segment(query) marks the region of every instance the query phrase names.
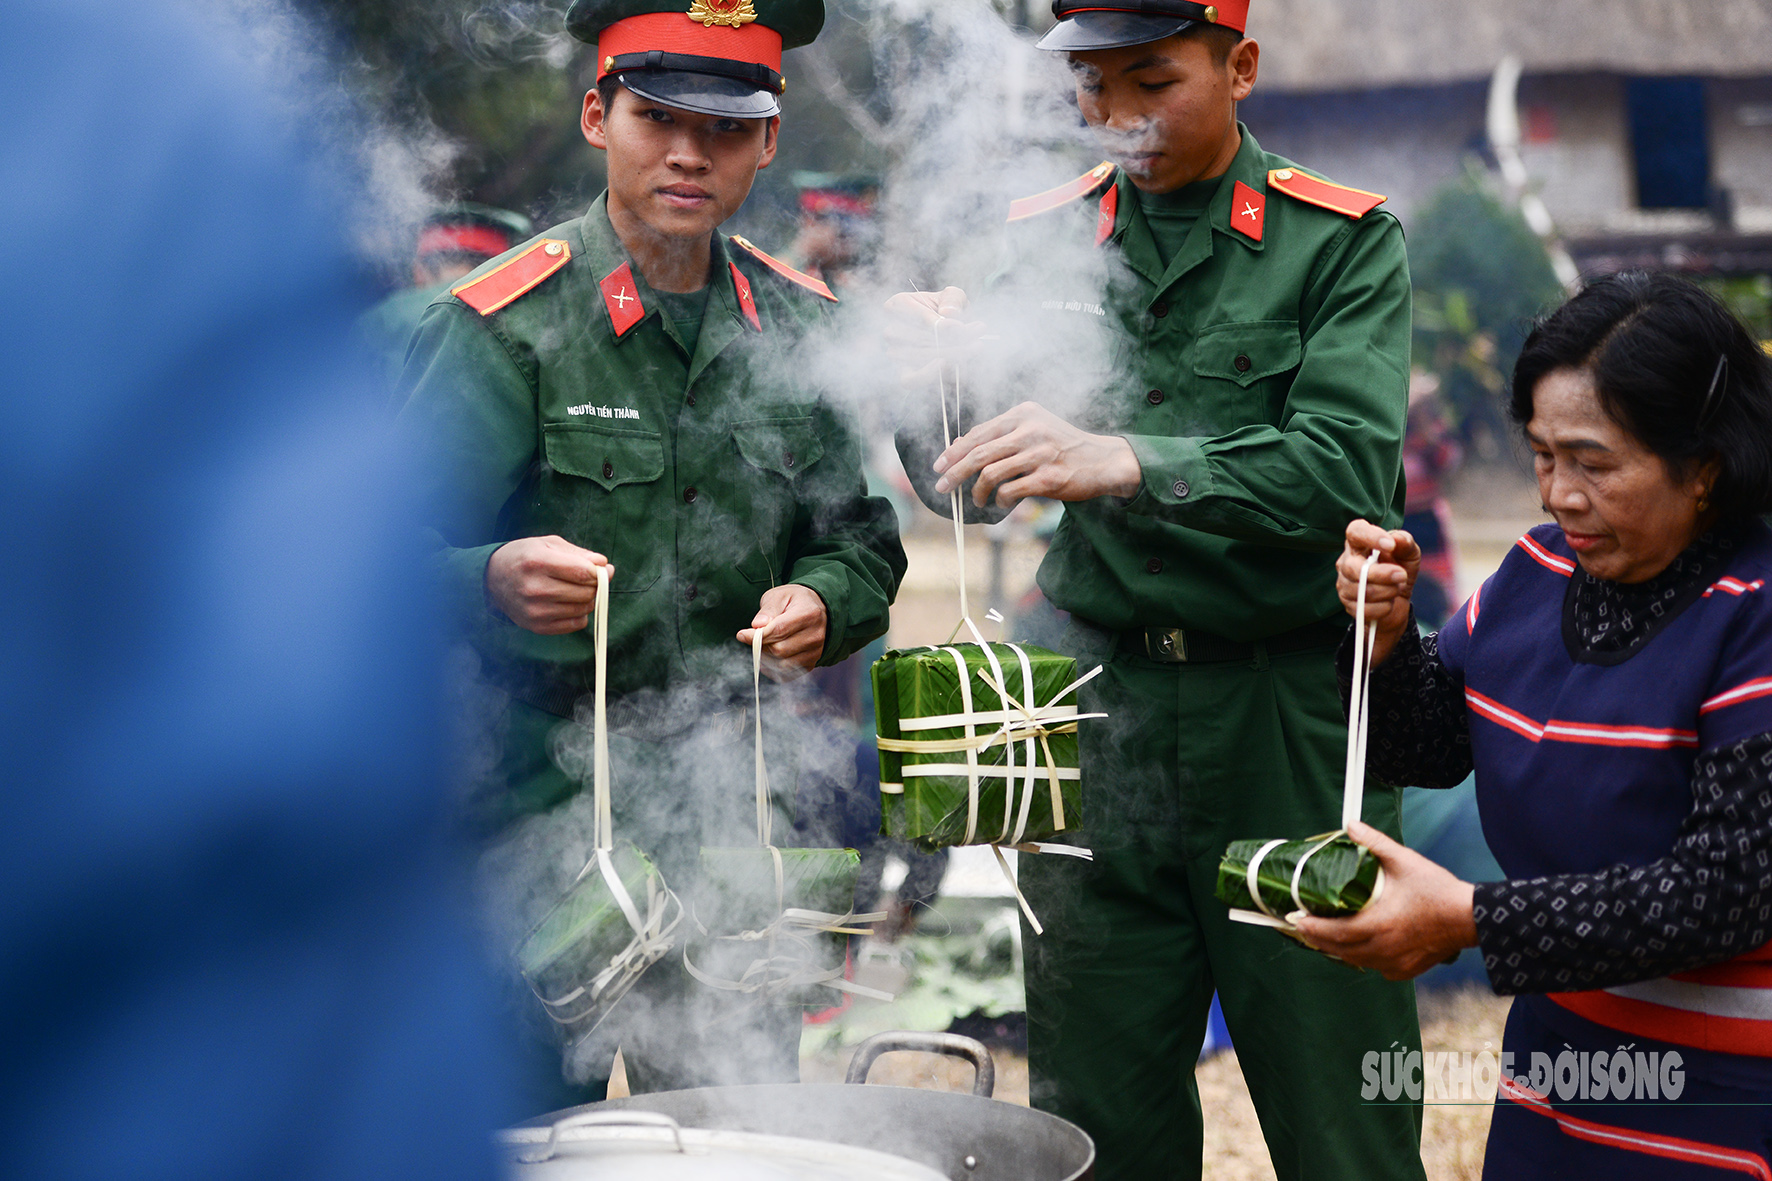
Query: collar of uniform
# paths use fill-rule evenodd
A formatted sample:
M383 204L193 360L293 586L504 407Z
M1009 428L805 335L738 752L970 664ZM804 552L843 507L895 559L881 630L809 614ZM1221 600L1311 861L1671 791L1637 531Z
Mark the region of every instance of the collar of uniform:
M732 256L724 235L716 230L711 245L709 300L690 366L690 382L694 381L727 347L751 329L742 312L733 275Z
M609 219L606 194L600 195L579 221L579 248L593 300L594 316L605 328L612 343L619 348L639 335L638 330L645 320L663 314L656 297L647 300L650 290L636 268L634 275L637 291L641 296L645 315L640 322L623 334L617 335L610 323L603 296L598 286L612 271L631 261L615 232Z
M1264 195L1266 188L1266 157L1246 127L1239 123L1242 142L1229 170L1220 178L1219 187L1203 215L1194 225L1177 254L1164 266L1134 186L1122 169L1116 178L1119 194L1115 229L1111 239L1118 243L1128 266L1154 286L1150 299L1153 303L1196 267L1214 255L1216 235L1222 234L1259 253L1263 245L1232 228L1233 198L1238 180Z
M1265 240L1257 241L1233 227L1234 191L1238 181L1265 198L1267 187L1267 157L1246 126L1239 121L1237 126L1241 136L1241 144L1208 209L1207 215L1214 231L1224 235L1250 250L1262 252Z

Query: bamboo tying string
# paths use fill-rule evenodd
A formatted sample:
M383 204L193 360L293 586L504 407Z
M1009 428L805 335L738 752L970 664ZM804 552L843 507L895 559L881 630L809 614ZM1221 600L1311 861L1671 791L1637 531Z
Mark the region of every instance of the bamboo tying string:
M758 843L770 853L776 892L776 919L762 929L714 937L692 913L692 921L701 934L721 942L763 943L765 953L751 961L737 979L727 980L704 971L694 963L686 946L683 959L684 967L694 979L717 990L745 993L780 994L818 985L890 1002L895 995L843 980L844 966L828 969L817 966L818 934L867 935L872 929L858 926L886 920L887 912L836 914L786 906L784 865L780 849L772 844L773 813L763 741L761 691L763 643L769 624L752 628L754 740L754 781Z
M1304 910L1300 892L1303 870L1312 856L1349 830L1361 816L1369 735L1370 689L1377 624L1365 620L1369 575L1379 556L1376 550L1369 553L1360 569L1356 596L1354 662L1353 676L1349 697L1349 718L1340 829L1306 839L1316 842L1296 863L1290 879L1291 897L1296 910ZM1256 851L1246 870L1245 881L1256 911L1233 908L1229 914L1234 921L1271 926L1291 934L1296 929L1267 905L1258 888L1259 867L1270 851L1288 842L1281 838L1266 842ZM1381 866L1368 905L1381 895L1385 881Z
M572 884L577 885L595 866L632 931L634 937L588 982L560 997L548 998L535 991L553 1020L565 1026L584 1019L601 1006L613 1005L651 965L664 957L674 945L673 933L682 920L681 903L655 873L648 875L646 912L644 918L613 864L613 831L607 727L608 565L596 566L597 595L592 614L595 680L592 735L593 853ZM666 922L672 906L678 912Z
M1036 711L1010 697L1006 689L1008 679L995 653L970 616L967 581L963 489L957 482L949 494L955 536L960 608L960 620L949 639L949 645L964 626L982 650L995 678L981 672L979 676L998 693L1006 715L1013 707L1024 714L1035 730L1014 736L1026 742L1027 768L1017 824L1013 727L1006 720L1001 732L1007 761L1005 785L1005 814L1002 832L991 847L1005 879L1035 934L1043 934L1043 927L1021 890L1015 875L1002 851L1004 845L1022 852L1062 854L1092 860L1092 852L1075 846L1021 841L1036 785L1034 746L1036 738L1045 751L1049 769L1055 821L1059 830L1065 826L1057 774L1044 733L1038 732ZM956 661L966 736L960 748L967 756L968 818L963 843L970 844L977 833L980 782L978 753L995 740L994 736L979 746L968 674L962 655L953 647L943 647ZM946 373L937 359L937 385L945 449L951 447L961 413L961 369L957 361L953 370L953 414L950 420ZM1024 678L1023 698L1033 701L1032 684L1025 653L1011 645L1020 657ZM934 328L938 350L943 320ZM1081 684L1100 671L1099 667L1075 684Z

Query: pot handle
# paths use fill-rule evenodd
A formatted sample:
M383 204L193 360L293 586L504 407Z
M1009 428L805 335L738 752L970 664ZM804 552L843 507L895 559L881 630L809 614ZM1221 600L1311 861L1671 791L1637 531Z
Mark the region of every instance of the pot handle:
M898 1051L914 1051L932 1053L969 1060L976 1070L972 1094L987 1098L993 1095L995 1076L994 1059L985 1045L974 1039L949 1033L894 1031L874 1035L859 1045L849 1066L845 1082L851 1084L864 1084L875 1060L883 1054Z
M573 1115L556 1122L551 1126L548 1139L540 1152L520 1155L520 1161L527 1164L542 1163L552 1158L557 1149L560 1135L564 1131L593 1126L631 1126L668 1128L672 1132L678 1153L687 1153L681 1137L681 1127L675 1120L665 1114L643 1111L603 1111Z

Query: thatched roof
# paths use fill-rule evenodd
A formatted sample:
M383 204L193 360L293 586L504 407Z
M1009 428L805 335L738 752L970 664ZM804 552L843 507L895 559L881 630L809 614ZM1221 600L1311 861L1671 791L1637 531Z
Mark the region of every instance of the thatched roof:
M1638 74L1772 75L1772 0L1357 0L1252 0L1249 32L1263 44L1261 86L1268 90L1312 91L1429 84L1485 78L1506 54L1518 55L1529 74L1601 71Z

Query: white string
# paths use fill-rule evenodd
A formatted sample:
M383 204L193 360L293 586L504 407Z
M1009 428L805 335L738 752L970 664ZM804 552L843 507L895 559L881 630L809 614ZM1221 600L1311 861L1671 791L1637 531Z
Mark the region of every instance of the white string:
M972 844L977 830L979 800L979 775L978 750L970 744L977 738L976 721L968 671L964 657L955 647L942 648L954 661L961 694L962 714L964 718L965 737L969 743L966 753L966 772L968 780L968 811L966 828L962 844Z
M886 912L835 914L785 906L785 866L780 849L772 844L773 818L761 722L761 669L765 625L753 629L754 774L758 842L770 853L776 894L776 918L764 928L727 935L713 935L692 912L692 922L701 935L716 942L764 943L764 953L754 958L736 980L727 980L704 971L694 963L688 947L684 947L683 966L694 979L717 990L774 997L793 994L817 985L890 1003L895 995L843 980L845 967L821 968L817 938L820 934L871 935L871 927L858 926L885 920Z
M1259 848L1251 858L1246 871L1246 886L1257 908L1264 914L1270 917L1277 917L1264 901L1260 892L1258 883L1259 867L1266 855L1274 849L1287 842L1283 838L1269 841Z
M611 576L607 565L596 566L597 595L593 610L594 671L593 750L592 766L594 851L574 881L574 885L596 867L634 936L589 983L557 998L544 997L531 980L531 988L546 1007L551 1018L562 1025L573 1025L601 1008L606 1012L650 966L667 954L675 942L672 937L683 916L678 898L651 871L647 875L647 906L644 918L613 865L613 833L607 715L608 588ZM674 906L677 912L674 918L666 919Z
M1356 624L1353 679L1349 704L1349 730L1341 823L1341 829L1346 830L1361 817L1369 723L1369 706L1372 652L1375 645L1377 624L1366 622L1365 613L1369 573L1379 556L1375 548L1368 556L1360 570L1356 601Z
M1014 813L1016 760L1014 742L1005 740L1005 791L1003 824L997 842L1010 841ZM998 657L975 624L968 616L961 620L979 647L996 678L995 685L1000 686L1008 683ZM1009 703L999 688L1000 703L1006 712ZM976 763L976 751L969 752L969 763ZM963 678L967 675L962 661L960 674ZM976 793L975 778L968 790ZM970 713L972 704L968 700L964 706Z
M756 821L759 844L772 847L772 814L762 733L760 687L762 660L763 637L768 625L753 628L753 696L755 748L754 757L754 769L756 800Z
M1290 883L1290 895L1296 910L1306 909L1300 893L1304 869L1311 857L1330 844L1343 833L1339 831L1328 835L1315 844L1302 855L1295 866Z
M955 534L959 581L959 594L962 620L969 620L969 613L963 515L962 489L957 483L950 493L950 504ZM953 427L950 423L947 406L946 378L938 360L937 378L938 394L942 419L944 450L952 446L953 440ZM954 417L957 423L960 412L960 371L957 362L954 369Z
M609 789L609 759L607 737L606 699L608 628L608 592L611 568L605 564L596 566L597 596L593 611L594 668L595 672L593 746L594 833L596 849L607 852L612 849L612 811Z

